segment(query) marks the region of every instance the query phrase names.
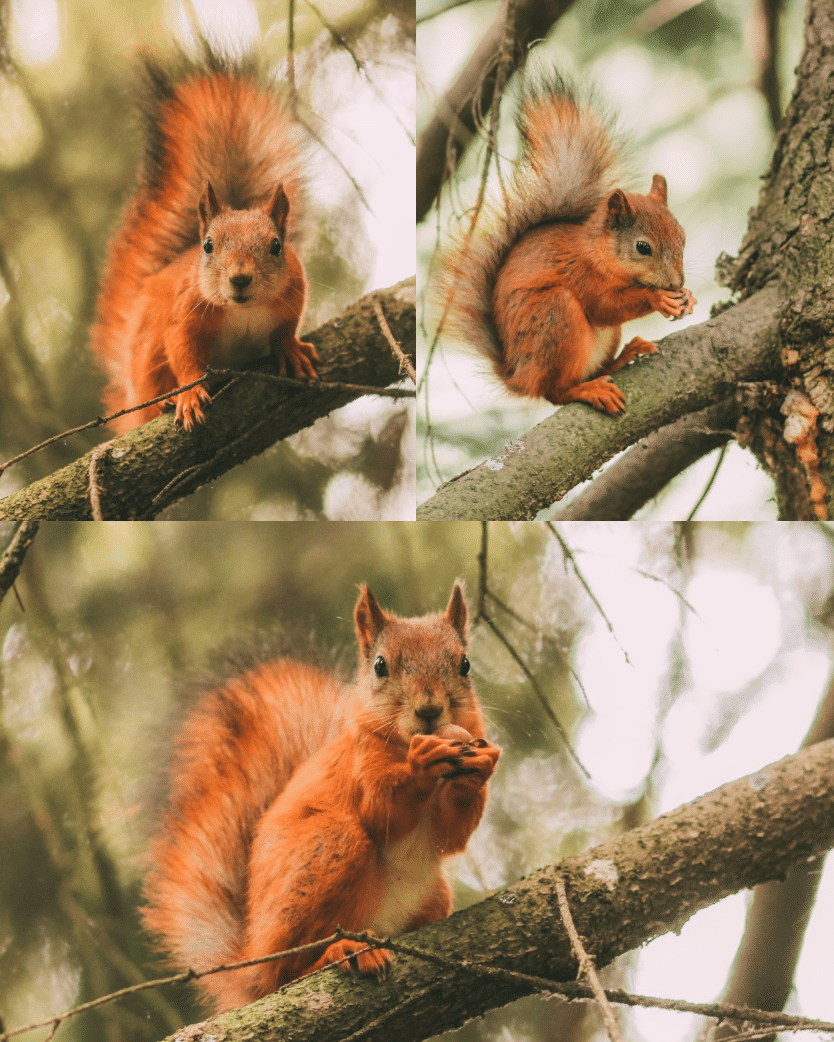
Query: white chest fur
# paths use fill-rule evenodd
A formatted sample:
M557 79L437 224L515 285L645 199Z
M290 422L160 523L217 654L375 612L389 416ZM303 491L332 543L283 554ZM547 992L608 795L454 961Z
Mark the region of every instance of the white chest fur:
M423 908L437 891L442 875L442 858L432 839L430 810L428 807L419 824L410 834L382 849L382 892L371 929L380 935L395 936L402 932L418 911Z
M582 378L587 379L597 373L601 366L608 361L611 346L615 336L618 331L618 327L598 327L596 331L596 340L588 359L588 365Z
M212 359L215 363L234 366L243 365L255 359L269 355L269 336L275 325L275 312L268 307L255 305L241 306L230 303L223 311L222 325L212 344Z

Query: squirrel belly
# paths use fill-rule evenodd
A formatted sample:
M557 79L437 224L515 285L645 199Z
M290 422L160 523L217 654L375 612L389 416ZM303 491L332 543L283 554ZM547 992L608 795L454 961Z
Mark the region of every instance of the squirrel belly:
M624 397L609 375L638 355L655 352L656 345L635 337L616 358L623 323L656 311L673 318L691 313L696 299L684 286L683 262L684 232L667 207L667 185L662 175L655 175L649 193L623 192L624 147L612 126L590 106L578 101L573 89L556 76L551 82L532 87L521 101L518 121L523 147L502 202L489 205L472 233L462 234L447 255L434 296L446 307L450 331L484 354L509 391L562 404L579 400L608 413L623 411Z
M455 584L446 612L406 620L381 609L366 586L362 588L354 612L360 663L354 683L346 687L329 675L286 659L246 671L204 697L187 719L175 752L170 801L151 849L144 920L177 967L199 970L302 946L332 935L336 928L392 936L449 915L453 904L444 859L464 849L483 812L487 785L501 751L484 738L484 723L467 660L468 613L460 584ZM392 953L345 939L325 947L248 968L204 977L198 984L217 1012L230 1009L266 995L306 972L333 964L380 978L389 971Z
M165 65L148 58L144 65L143 104L146 150L137 187L109 249L90 345L111 379L103 397L108 412L126 409L200 379L209 364L228 367L243 366L259 355L276 354L283 374L290 363L296 375L314 378L315 347L297 338L306 303L307 285L302 263L290 242L303 222L304 170L306 164L298 130L281 100L245 63L227 60L206 49L201 62L181 56ZM204 420L203 408L211 396L200 383L175 398L177 423L187 429ZM125 431L162 413L164 401L111 421L115 430Z

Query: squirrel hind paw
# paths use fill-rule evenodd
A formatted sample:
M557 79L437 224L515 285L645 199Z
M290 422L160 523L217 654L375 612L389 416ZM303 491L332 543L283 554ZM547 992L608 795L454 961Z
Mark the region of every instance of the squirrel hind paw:
M625 411L625 397L622 391L612 380L610 376L606 374L589 381L584 382L554 394L545 397L554 404L566 404L576 401L583 402L600 411L614 415Z

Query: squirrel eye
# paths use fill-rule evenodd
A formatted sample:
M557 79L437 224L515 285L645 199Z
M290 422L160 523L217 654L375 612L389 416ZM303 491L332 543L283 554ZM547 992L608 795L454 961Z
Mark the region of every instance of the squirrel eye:
M378 656L374 662L374 669L376 676L381 678L388 676L388 670L386 662L382 656Z
M638 240L636 244L636 249L641 255L648 256L652 256L652 249L651 245L647 242L643 240Z
M279 256L282 250L282 245L280 240L276 237L271 240L270 246L270 254L274 256Z
M203 245L203 249L204 253L209 254L213 253L213 243L211 238L207 237L204 241Z
M470 673L471 664L466 655L464 655L461 660L460 667L460 676L466 676Z

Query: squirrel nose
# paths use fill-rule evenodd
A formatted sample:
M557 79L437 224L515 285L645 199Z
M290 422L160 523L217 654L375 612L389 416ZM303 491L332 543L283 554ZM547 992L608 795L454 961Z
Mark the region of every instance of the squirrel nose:
M231 276L229 281L238 289L244 289L248 287L252 281L252 276L247 274L239 274L237 275Z
M435 722L442 712L442 707L435 705L425 705L415 710L415 714L423 723L429 734Z

